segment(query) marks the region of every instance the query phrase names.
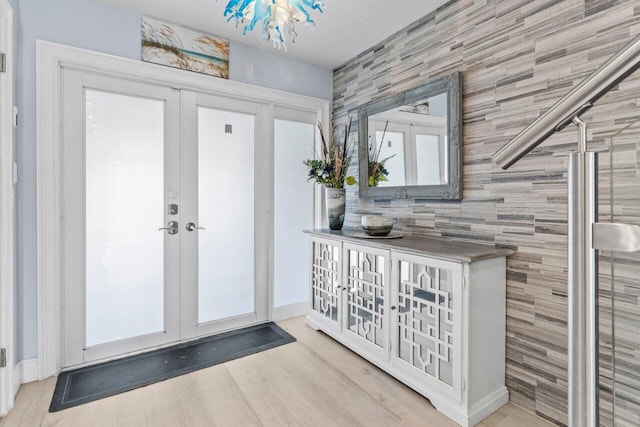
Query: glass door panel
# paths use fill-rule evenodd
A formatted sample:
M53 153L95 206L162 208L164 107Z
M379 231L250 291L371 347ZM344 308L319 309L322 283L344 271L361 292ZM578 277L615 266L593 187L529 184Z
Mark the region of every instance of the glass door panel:
M198 218L200 229L198 233L198 323L205 323L255 312L254 273L254 210L254 145L255 115L222 110L199 106L198 113Z
M164 222L164 101L87 89L85 93L86 207L86 342L87 347L164 330L164 276L162 267L164 256L164 235L156 229Z
M308 170L302 162L313 157L315 133L314 119L304 122L276 119L274 131L275 154L274 183L275 226L274 233L274 308L308 301L308 278L309 272L308 237L300 231L314 227L314 184L307 182Z

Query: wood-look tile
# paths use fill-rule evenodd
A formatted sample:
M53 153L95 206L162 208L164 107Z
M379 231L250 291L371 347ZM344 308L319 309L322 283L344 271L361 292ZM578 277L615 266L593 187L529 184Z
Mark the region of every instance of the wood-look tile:
M107 398L54 413L47 413L55 385L55 378L23 385L17 397L14 408L6 418L0 419L0 427L82 426L153 427L195 427L332 426L437 427L452 427L457 425L434 409L428 400L325 335L307 327L302 317L280 323L299 340L290 344ZM485 426L534 427L548 425L542 419L511 403L483 421Z

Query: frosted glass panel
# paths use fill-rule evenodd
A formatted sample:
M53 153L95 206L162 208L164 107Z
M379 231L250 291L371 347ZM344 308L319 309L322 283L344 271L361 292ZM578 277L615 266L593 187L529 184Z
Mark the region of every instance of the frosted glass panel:
M90 346L138 336L164 330L164 262L163 233L156 229L164 223L164 186L163 182L164 140L164 102L98 91L86 90L85 136L86 150L86 346Z
M385 163L385 167L389 173L387 177L388 181L381 181L378 186L404 186L405 184L405 133L401 132L393 132L387 130L386 133L383 131L376 131L376 140L379 145L384 133L384 138L380 150L379 160L389 158Z
M198 322L202 323L254 312L254 116L250 115L198 107L198 224L207 229L198 231Z
M274 282L274 307L307 301L308 297L308 278L309 270L308 239L301 230L313 228L313 212L314 200L313 183L307 182L308 168L301 162L313 156L314 140L314 124L275 119L275 259Z
M444 175L441 170L441 167L445 161L444 156L440 154L441 148L438 135L422 134L416 134L416 150L417 182L418 185L439 185L447 182L442 179Z

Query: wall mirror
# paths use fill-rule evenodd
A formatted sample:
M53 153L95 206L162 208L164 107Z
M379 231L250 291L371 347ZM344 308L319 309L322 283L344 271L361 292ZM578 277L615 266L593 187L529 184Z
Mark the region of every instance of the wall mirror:
M378 199L413 198L433 200L462 200L461 170L462 166L461 151L462 139L461 74L457 72L379 100L373 101L359 108L359 194L361 198Z

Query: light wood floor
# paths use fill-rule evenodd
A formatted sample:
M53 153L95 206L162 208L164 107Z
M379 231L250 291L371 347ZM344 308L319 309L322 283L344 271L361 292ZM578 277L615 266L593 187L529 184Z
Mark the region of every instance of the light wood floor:
M423 426L436 427L457 425L435 410L427 400L328 337L305 326L303 317L280 322L282 327L297 338L296 342L122 394L55 413L47 413L55 384L55 378L24 385L17 395L15 406L8 416L0 421L0 427L73 426L85 427L114 426L225 426L354 426ZM549 426L547 422L513 404L508 404L482 423L483 427L526 427Z

